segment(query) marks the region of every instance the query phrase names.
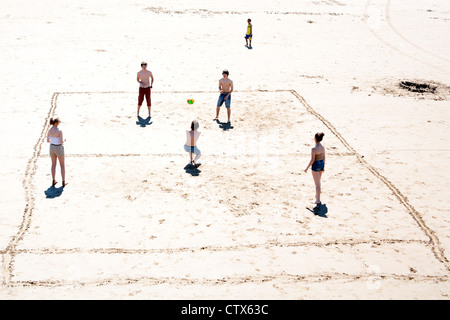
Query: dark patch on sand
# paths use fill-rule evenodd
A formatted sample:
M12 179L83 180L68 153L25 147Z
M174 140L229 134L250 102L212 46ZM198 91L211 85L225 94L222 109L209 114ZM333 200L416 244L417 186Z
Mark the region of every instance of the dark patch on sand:
M426 83L420 83L409 81L400 81L399 86L402 88L412 92L425 93L423 92L435 93L437 86L432 84Z
M389 95L399 97L410 97L425 100L445 101L450 100L450 87L445 84L436 81L430 80L411 79L407 80L384 79L372 86L372 93L378 93L384 95Z

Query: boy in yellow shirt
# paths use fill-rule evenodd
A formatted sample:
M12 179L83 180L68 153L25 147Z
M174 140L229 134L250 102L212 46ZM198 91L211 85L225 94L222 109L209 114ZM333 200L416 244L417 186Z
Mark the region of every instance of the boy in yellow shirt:
M247 23L248 21L247 32L245 36L246 43L245 47L249 48L249 49L253 48L251 47L252 33L252 28L251 19L249 19L248 18Z

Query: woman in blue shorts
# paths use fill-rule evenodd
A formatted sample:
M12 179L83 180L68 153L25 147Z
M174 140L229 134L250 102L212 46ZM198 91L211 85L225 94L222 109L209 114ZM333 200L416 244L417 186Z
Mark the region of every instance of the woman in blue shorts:
M197 162L201 155L201 151L197 148L197 142L199 137L201 133L196 130L199 128L199 124L197 120L193 120L191 124L191 129L190 131L186 131L186 142L184 146L184 150L190 154L190 163L196 167L197 167L201 164ZM194 159L193 158L193 154L195 154L196 155Z
M325 149L322 145L321 142L325 133L316 133L314 137L315 143L316 143L315 147L311 149L311 159L307 167L304 171L306 172L311 167L313 177L316 189L316 199L315 204L321 204L320 198L321 190L321 176L324 171L325 163Z

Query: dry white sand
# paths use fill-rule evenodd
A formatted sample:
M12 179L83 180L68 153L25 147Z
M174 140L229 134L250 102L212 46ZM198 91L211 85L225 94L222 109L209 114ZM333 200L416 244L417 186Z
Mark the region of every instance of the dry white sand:
M222 2L197 0L183 3L173 0L154 5L144 1L61 1L0 3L0 131L2 138L0 153L0 299L42 298L235 299L447 299L450 292L449 274L450 224L446 200L449 196L450 9L445 0L403 2L342 0L304 1L230 1L225 9ZM60 116L65 139L68 187L52 189L45 122L52 116ZM327 208L319 215L313 214L314 187L310 172L304 174L315 132L323 131L328 163L323 178L323 201ZM151 123L136 123L137 89L136 74L143 59L155 76ZM236 90L232 97L232 128L227 129L213 121L218 81L223 68L228 68ZM200 122L202 159L199 170L186 169L189 157L183 150L184 132L195 117ZM431 93L410 92L398 85L403 81L431 83L436 89ZM246 19L251 17L254 28L253 50L245 49ZM193 106L186 104L188 98L196 99ZM144 119L147 113L144 103L141 113ZM227 119L222 109L221 120Z

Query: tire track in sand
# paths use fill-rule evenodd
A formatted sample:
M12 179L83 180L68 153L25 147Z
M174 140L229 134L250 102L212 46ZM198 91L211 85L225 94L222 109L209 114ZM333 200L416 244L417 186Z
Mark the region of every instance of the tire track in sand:
M290 91L304 106L307 110L309 112L317 118L337 137L346 148L356 156L358 161L372 173L376 177L382 181L392 192L394 195L407 210L409 214L414 220L420 228L430 240L433 253L437 260L444 264L447 270L450 271L450 265L449 261L445 255L445 251L441 245L439 238L433 230L427 226L420 213L409 203L407 199L398 189L395 185L382 175L363 158L342 136L331 123L322 116L311 107L302 96L301 96L294 90Z
M386 6L386 20L391 29L401 38L412 46L426 53L435 57L436 58L443 60L447 62L450 62L450 60L440 56L429 50L418 45L407 38L395 28L393 24L392 25L390 10L391 4L391 0L388 0Z
M381 42L385 44L402 55L403 55L415 61L428 66L436 70L443 72L448 75L449 71L445 69L440 67L418 58L412 53L408 53L401 49L397 46L388 41L380 35L368 24L369 16L368 10L370 6L372 0L368 0L365 6L364 12L364 16L363 20L366 24L370 32ZM388 22L390 29L395 33L402 38L402 36L396 33L387 17L385 18ZM386 10L385 14L387 15L390 13ZM411 45L408 40L406 42Z

